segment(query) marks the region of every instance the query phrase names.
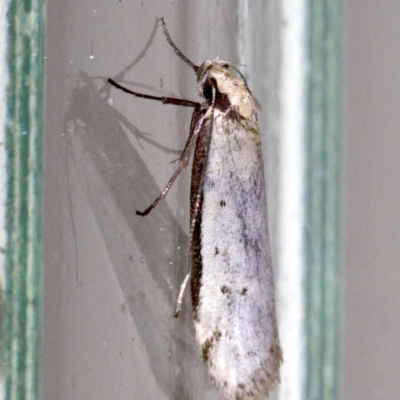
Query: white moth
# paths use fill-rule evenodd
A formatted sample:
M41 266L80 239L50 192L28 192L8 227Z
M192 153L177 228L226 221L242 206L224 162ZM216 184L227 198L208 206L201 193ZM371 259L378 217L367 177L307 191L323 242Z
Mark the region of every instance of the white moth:
M194 107L189 138L179 160L179 167L159 197L143 212L136 213L145 216L164 198L178 174L188 163L191 153L194 147L190 201L190 223L189 246L191 268L182 285L178 300L177 315L180 309L183 293L188 279L191 274L191 293L196 335L202 355L214 383L226 400L253 399L265 399L279 380L279 370L282 359L277 327L274 297L274 288L268 227L265 180L257 113L254 100L243 77L230 63L217 58L205 61L200 67L196 66L183 55L173 42L162 20L165 36L177 55L196 71L200 103L168 97L155 97L131 91L110 80L114 86L136 96L161 101L165 104L172 104Z

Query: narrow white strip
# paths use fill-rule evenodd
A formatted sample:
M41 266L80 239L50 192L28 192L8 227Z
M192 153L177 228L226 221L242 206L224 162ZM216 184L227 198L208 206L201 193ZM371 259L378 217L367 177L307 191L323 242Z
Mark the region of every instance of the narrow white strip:
M305 351L304 321L305 299L304 286L305 258L304 254L305 176L305 128L306 98L305 94L306 66L306 43L305 36L306 4L304 0L282 0L281 5L282 18L281 43L281 64L280 105L281 109L280 132L280 195L278 224L279 230L277 293L279 309L280 335L283 351L284 362L281 371L281 384L279 390L279 400L300 400L302 396L305 374Z

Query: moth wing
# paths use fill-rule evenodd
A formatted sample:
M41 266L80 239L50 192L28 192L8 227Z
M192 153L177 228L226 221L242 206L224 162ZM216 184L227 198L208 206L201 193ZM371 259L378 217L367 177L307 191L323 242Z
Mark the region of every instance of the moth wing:
M197 284L198 296L195 311L195 323L197 339L200 343L203 357L208 364L210 373L217 386L223 390L227 398L254 399L266 395L279 379L279 369L281 358L274 302L274 287L270 251L264 171L259 130L245 125L233 118L220 118L221 114L216 109L203 185L201 219L194 245L199 246L201 258L192 288Z

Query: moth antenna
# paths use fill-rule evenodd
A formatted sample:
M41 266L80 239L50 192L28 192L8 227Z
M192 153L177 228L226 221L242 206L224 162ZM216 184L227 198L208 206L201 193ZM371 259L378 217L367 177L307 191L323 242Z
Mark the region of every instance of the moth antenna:
M248 65L234 62L230 62L231 64L236 65L243 67L245 67L246 69L247 66Z
M197 66L192 62L185 56L183 54L178 48L173 41L169 33L167 28L163 17L161 18L160 18L163 28L163 30L168 42L173 49L176 55L179 57L192 68L197 73L199 69L199 67Z

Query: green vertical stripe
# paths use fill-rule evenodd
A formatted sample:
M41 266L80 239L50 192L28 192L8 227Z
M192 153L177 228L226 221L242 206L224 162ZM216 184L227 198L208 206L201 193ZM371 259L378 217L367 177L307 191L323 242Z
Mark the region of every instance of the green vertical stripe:
M5 374L5 399L38 399L40 392L40 372L42 277L43 272L42 237L42 187L43 135L44 17L44 2L40 0L12 0L10 4L8 15L9 28L8 33L8 51L9 85L7 91L7 121L6 130L7 184L6 225L7 232L5 299L5 311L3 325L4 333L3 350Z
M342 23L341 4L340 0L309 0L308 5L308 57L309 65L308 84L307 169L306 251L306 264L307 268L306 289L307 303L306 307L307 335L307 374L305 399L310 400L338 399L338 379L339 287L339 199L340 195L339 176L339 168L341 121L340 109L341 101L341 29Z

